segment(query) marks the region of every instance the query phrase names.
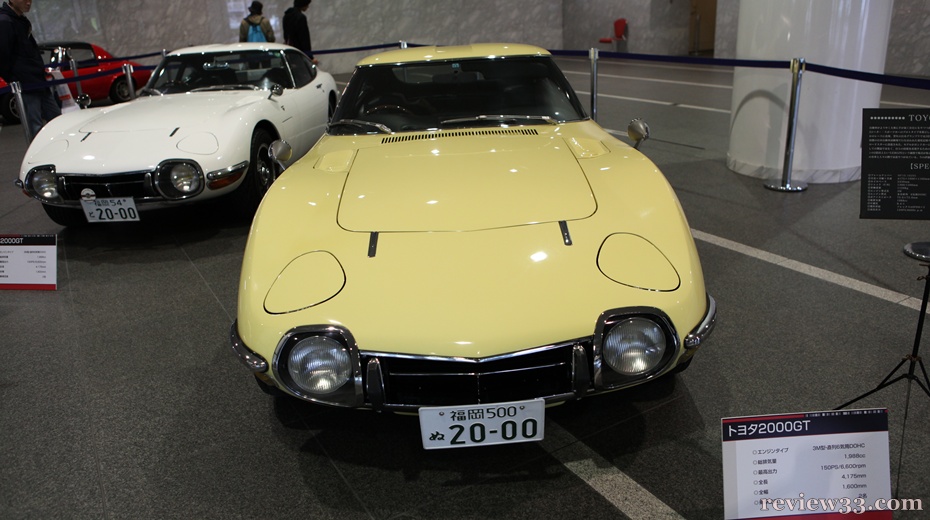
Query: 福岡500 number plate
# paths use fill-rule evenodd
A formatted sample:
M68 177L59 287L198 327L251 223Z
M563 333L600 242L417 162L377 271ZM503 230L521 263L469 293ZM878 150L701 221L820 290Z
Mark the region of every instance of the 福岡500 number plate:
M139 216L133 198L129 197L117 197L115 198L99 198L91 200L81 200L82 208L87 218L88 222L109 222L132 221L140 221Z
M438 407L425 407L418 409L422 441L425 449L438 449L537 441L542 440L544 435L544 399L536 399L527 401L487 404Z

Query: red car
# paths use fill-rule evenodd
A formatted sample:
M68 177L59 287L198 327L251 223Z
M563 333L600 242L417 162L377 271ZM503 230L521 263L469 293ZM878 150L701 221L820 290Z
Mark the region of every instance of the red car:
M7 123L15 123L19 122L19 113L15 98L11 92L0 94L0 115ZM9 85L0 77L0 91Z
M133 87L137 90L145 85L151 73L151 70L140 70L141 64L126 60L110 61L115 58L107 51L96 45L84 42L68 41L43 42L39 46L45 62L51 67L59 67L64 78L72 78L73 74L70 63L64 54L68 51L77 64L79 77L110 71L111 74L80 81L81 92L89 96L92 102L107 100L117 103L130 100L130 90L122 69L124 64L129 63L133 65ZM15 99L11 93L0 95L0 113L7 122L16 123L20 121ZM78 96L78 83L68 83L73 97ZM0 80L0 88L6 87L7 83Z

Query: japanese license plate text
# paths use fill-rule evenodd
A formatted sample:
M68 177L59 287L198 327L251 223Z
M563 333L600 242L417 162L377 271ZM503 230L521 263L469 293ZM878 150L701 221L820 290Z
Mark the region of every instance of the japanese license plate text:
M438 449L537 441L542 440L544 435L544 399L502 403L419 408L419 415L422 441L425 449Z
M88 222L109 222L132 221L139 221L139 215L132 197L121 197L117 198L100 198L92 200L81 200L83 210L87 218Z

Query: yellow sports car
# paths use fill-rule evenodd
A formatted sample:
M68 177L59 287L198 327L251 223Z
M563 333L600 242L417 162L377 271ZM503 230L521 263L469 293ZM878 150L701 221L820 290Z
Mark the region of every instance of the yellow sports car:
M385 52L361 60L351 78L324 137L272 184L254 219L242 264L237 319L231 330L232 348L265 389L325 405L418 413L425 449L539 440L544 435L544 406L628 387L683 369L713 329L717 305L706 293L699 257L677 197L657 167L634 147L615 138L590 119L547 50L527 45L480 44L454 47L421 47ZM288 145L280 140L271 146L278 160L288 161Z

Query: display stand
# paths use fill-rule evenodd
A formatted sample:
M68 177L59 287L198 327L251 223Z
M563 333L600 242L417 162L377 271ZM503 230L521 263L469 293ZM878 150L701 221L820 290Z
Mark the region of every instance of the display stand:
M902 431L902 438L898 466L898 486L900 486L900 473L902 468L904 451L904 433L907 423L912 382L915 382L930 398L930 380L922 359L919 354L923 326L930 296L930 242L916 242L905 245L903 252L908 256L922 262L921 266L928 268L928 274L917 279L926 281L923 293L914 342L911 353L905 356L875 388L839 406L836 410L842 409L897 382L905 380L909 382L907 386ZM907 372L894 377L905 364L908 363ZM923 381L916 373L916 369L919 365L923 377ZM894 497L898 498L898 491L896 487Z
M915 382L930 398L930 380L922 359L919 354L922 332L930 295L930 242L915 242L907 244L904 248L904 253L908 256L924 262L920 265L928 268L928 274L919 278L925 281L925 285L921 305L913 347L911 353L903 358L885 378L873 389L839 406L837 410L842 409L899 381L906 380ZM907 372L891 379L906 363L908 363ZM923 381L916 373L916 369L919 366L923 375ZM910 385L908 385L908 401L910 392Z

